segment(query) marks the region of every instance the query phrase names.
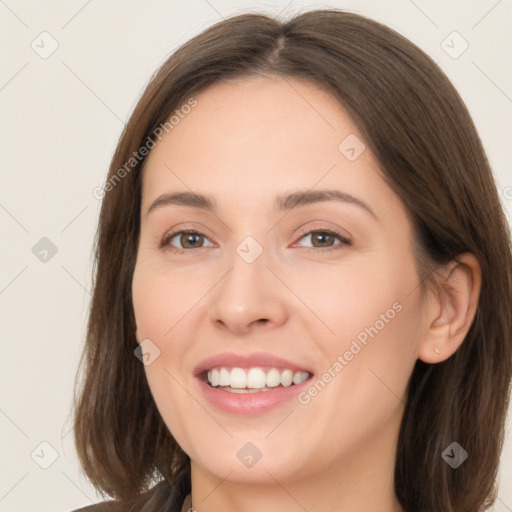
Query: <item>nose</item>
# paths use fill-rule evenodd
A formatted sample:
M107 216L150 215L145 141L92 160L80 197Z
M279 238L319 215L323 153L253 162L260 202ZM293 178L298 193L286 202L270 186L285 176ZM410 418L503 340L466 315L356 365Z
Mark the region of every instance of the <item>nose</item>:
M268 262L264 251L252 264L246 261L235 252L230 261L231 265L229 269L210 293L208 310L209 318L216 328L239 335L244 335L255 329L267 330L275 328L285 323L288 317L288 309L285 302L288 298L285 287L268 267Z

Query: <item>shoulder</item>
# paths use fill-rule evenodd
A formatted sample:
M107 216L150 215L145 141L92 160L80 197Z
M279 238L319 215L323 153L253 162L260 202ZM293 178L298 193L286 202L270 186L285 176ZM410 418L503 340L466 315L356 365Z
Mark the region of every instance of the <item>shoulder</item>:
M116 500L105 501L71 511L72 512L155 512L164 509L172 512L181 510L181 505L174 499L169 499L175 497L178 490L175 486L171 486L167 481L161 481L142 494L134 501L127 502L115 501Z
M72 511L73 512L119 512L127 510L127 505L116 501L106 501L88 506Z
M118 502L110 501L105 501L78 509L71 512L116 512L121 509L119 508L120 504Z

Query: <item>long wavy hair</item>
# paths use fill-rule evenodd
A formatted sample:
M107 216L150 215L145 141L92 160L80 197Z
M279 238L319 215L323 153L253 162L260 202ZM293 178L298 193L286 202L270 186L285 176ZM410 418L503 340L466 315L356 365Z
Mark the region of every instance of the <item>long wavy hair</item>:
M86 340L75 385L74 434L80 464L97 490L120 501L135 500L157 480L175 481L177 475L190 470L190 460L175 441L157 410L140 361L133 354L137 346L131 288L139 237L143 158L130 160L178 108L211 85L232 79L262 75L308 81L329 92L350 115L379 163L386 180L402 199L413 223L419 263L425 283L434 282L432 268L465 252L474 253L481 266L483 280L476 316L463 344L448 360L434 365L417 360L408 385L407 400L399 435L394 479L396 496L406 512L474 512L488 509L496 498L496 482L509 398L512 364L512 263L510 233L488 161L468 110L448 78L424 52L394 30L362 16L334 9L305 11L284 22L262 12L233 16L213 25L175 51L149 81L120 138L108 174L94 246L93 289ZM469 453L469 459L454 471L440 455L455 440Z

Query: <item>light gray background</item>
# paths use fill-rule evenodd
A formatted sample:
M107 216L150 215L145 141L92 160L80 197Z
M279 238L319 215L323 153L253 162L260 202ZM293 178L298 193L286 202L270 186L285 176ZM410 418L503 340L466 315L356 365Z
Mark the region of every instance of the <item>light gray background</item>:
M149 77L175 48L211 24L227 16L249 10L264 10L286 16L311 7L335 6L372 17L399 31L426 51L444 69L461 94L473 116L492 165L509 219L512 206L512 177L510 162L512 98L511 34L512 4L511 0L447 1L439 0L333 1L316 5L298 0L266 2L225 0L155 1L0 1L0 36L3 48L0 72L1 136L0 156L3 183L0 193L0 216L3 260L0 271L0 304L3 330L2 338L0 418L2 463L0 478L0 512L64 512L101 500L81 473L75 455L70 416L73 382L84 337L91 278L91 249L100 203L91 192L103 182L119 134ZM500 471L500 492L495 511L512 511L512 439L508 434ZM45 236L58 248L56 253L36 256L31 249ZM52 46L52 37L58 44L56 51L45 59ZM453 59L463 49L464 39L470 45L464 53Z

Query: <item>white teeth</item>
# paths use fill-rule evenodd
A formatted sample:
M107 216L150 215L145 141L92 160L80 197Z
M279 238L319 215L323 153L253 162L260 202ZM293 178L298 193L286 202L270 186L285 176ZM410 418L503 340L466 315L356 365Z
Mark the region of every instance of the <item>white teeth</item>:
M216 369L214 369L208 372L208 379L212 386L217 386L219 383L219 371Z
M261 369L257 368L251 368L247 374L247 386L245 387L252 388L261 388L265 387L266 383L266 378L265 374Z
M294 384L300 384L309 378L310 374L305 371L292 372L289 368L281 371L276 368L272 368L266 373L259 367L252 368L247 371L241 368L235 367L229 370L224 367L213 369L207 372L207 379L212 387L229 387L233 389L262 389L273 388L279 386L288 387Z
M293 372L290 370L284 370L281 375L281 382L284 387L287 387L291 385L293 380Z
M219 386L229 386L230 382L230 372L225 368L221 368L219 374Z
M295 374L293 376L293 384L299 384L307 380L309 376L309 373L307 372L295 372Z
M272 368L266 375L266 383L268 387L275 387L279 386L280 382L280 372L276 368Z
M247 374L243 369L234 367L231 371L230 376L230 381L229 386L238 389L242 389L247 387Z

